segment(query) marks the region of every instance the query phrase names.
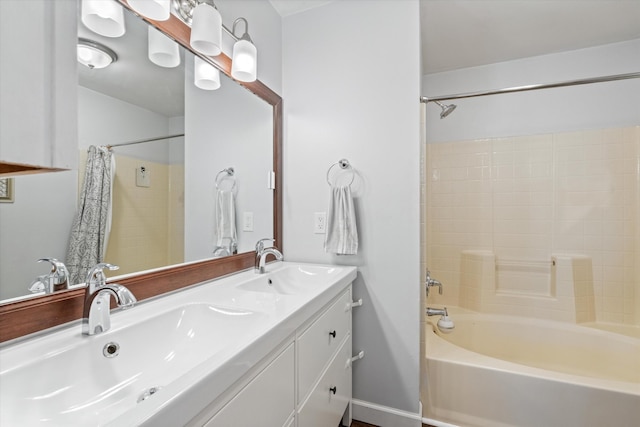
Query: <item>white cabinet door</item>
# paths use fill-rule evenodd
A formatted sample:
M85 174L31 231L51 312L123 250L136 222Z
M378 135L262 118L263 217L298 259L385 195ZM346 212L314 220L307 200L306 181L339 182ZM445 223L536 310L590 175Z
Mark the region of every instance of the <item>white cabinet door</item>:
M41 168L72 169L77 167L77 66L76 55L77 29L77 2L73 0L0 0L0 94L0 172L9 170L2 167L2 163L28 165Z
M323 427L339 425L342 416L350 402L352 393L352 374L350 361L351 353L351 337L350 335L315 386L308 399L299 410L298 417L298 427Z
M291 344L270 364L261 372L211 419L204 426L209 427L231 427L282 426L288 422L295 409L294 381L294 345Z

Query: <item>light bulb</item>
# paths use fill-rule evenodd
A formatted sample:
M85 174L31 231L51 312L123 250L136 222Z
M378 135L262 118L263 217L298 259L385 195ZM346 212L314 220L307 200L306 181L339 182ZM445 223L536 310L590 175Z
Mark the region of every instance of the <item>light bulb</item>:
M120 5L113 1L95 0L83 0L81 6L81 20L84 25L92 31L100 35L107 37L120 37L125 33L125 29L123 9Z
M222 19L220 14L216 8L206 3L200 3L195 8L193 14L190 43L193 49L203 54L211 56L218 56L222 51L221 47L222 43Z
M215 90L219 88L221 84L220 81L220 73L218 69L196 56L194 62L194 84L199 88L205 90Z
M239 81L246 82L254 82L257 78L257 49L252 43L245 39L241 39L235 43L233 49L232 68L231 73L233 78Z
M147 18L158 21L164 21L170 18L170 0L128 0L128 5L137 12Z
M180 63L179 47L177 43L153 27L148 25L148 58L156 65L168 68L172 68L178 66Z

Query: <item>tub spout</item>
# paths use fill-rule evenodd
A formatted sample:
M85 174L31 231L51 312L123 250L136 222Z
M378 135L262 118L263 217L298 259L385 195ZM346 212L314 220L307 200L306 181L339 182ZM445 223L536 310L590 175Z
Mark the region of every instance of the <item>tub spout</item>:
M426 311L427 316L432 316L436 315L447 316L448 318L448 315L446 307L442 309L432 308L428 307L427 306Z
M443 333L447 334L452 332L455 327L454 323L448 315L446 307L439 309L427 307L426 312L427 316L440 315L442 317L438 320L437 325L438 329Z

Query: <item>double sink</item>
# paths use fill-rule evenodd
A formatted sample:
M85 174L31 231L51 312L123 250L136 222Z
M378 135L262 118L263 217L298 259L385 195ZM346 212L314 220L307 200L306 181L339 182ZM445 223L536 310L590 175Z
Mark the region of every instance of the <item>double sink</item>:
M112 313L112 328L104 333L92 336L81 335L81 325L76 322L58 330L4 346L0 351L0 425L140 425L161 410L169 410L183 396L181 410L199 410L198 398L186 397L207 379L215 379L214 386L207 385L210 400L239 378L270 349L296 329L296 318L302 318L301 312L313 310L325 303L323 295L329 295L332 288L350 283L355 277L355 268L277 262L269 265L266 273L258 275L247 271L195 286L186 290L140 303L131 309Z

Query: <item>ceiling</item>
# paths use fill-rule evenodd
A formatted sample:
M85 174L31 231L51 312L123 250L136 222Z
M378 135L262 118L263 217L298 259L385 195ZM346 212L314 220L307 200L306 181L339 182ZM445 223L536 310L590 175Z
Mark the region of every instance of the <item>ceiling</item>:
M283 17L320 6L331 2L333 0L269 0L278 13Z
M640 38L640 0L440 0L421 0L421 29L423 70L424 74L483 65L510 60L583 48Z
M640 0L420 0L420 11L423 74L446 71L583 48L640 38ZM286 16L328 3L330 1L310 0L269 0L281 16Z

